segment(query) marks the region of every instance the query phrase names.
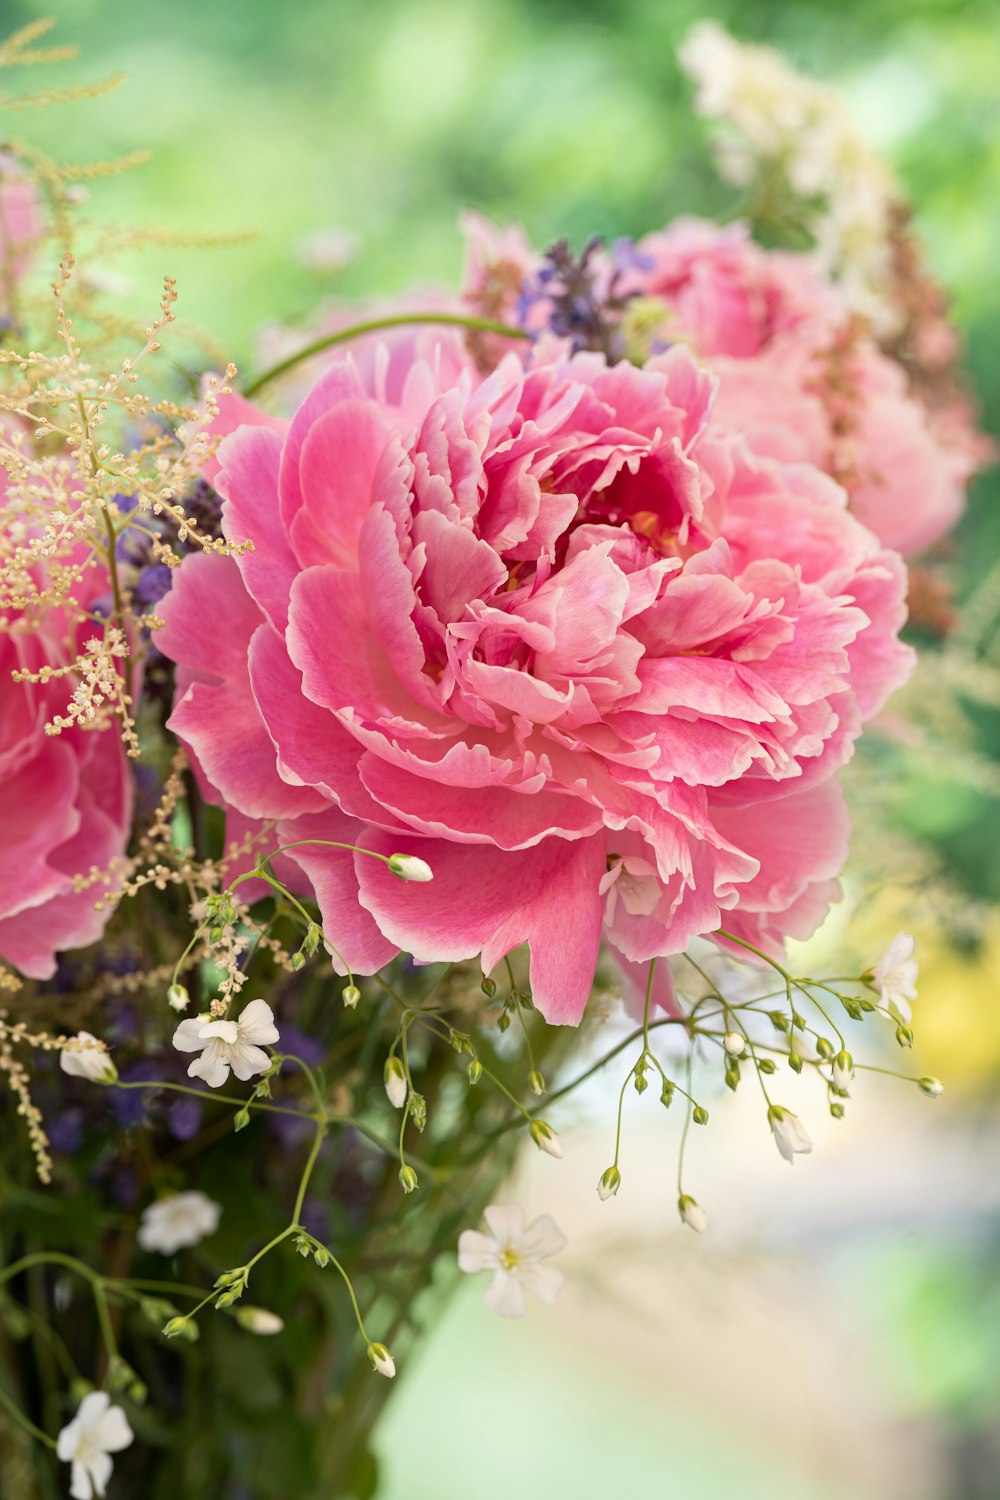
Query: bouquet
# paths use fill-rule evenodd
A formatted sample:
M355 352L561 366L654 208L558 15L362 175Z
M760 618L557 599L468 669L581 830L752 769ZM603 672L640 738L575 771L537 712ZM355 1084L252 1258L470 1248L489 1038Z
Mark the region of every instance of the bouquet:
M16 141L0 161L0 410L0 1072L6 1085L0 1283L0 1491L36 1495L371 1496L379 1483L371 1436L398 1369L461 1274L483 1276L486 1305L505 1318L557 1297L564 1237L550 1214L530 1218L503 1186L521 1148L564 1155L563 1100L603 1070L621 1085L594 1188L607 1201L627 1186L627 1104L648 1091L678 1152L678 1219L699 1234L709 1219L683 1164L690 1127L706 1127L725 1090L758 1090L761 1128L789 1164L812 1146L788 1073L814 1083L814 1107L842 1117L863 1074L889 1072L883 1046L909 1048L918 969L911 935L897 932L860 972L798 973L785 945L812 935L838 897L850 832L841 775L863 733L891 754L894 725L877 717L915 665L906 629L909 568L955 525L969 476L990 456L959 369L960 347L894 178L856 132L838 96L703 22L681 52L743 212L725 225L680 216L636 241L533 247L521 230L467 215L464 285L369 307L324 306L308 331L269 331L270 367L249 378L177 332L172 280L147 328L133 328L95 274L79 173ZM32 25L3 46L10 67L59 60ZM932 1099L941 1083L898 1072Z

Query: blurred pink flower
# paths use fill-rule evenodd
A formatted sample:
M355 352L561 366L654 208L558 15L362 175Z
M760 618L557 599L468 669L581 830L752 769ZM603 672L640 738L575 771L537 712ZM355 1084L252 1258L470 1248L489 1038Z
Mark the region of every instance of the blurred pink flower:
M746 435L757 453L818 465L847 487L852 510L887 545L907 554L922 551L950 530L963 510L965 484L980 460L967 431L951 432L909 391L902 368L876 345L808 255L764 250L752 241L744 225L719 226L695 219L678 219L663 232L646 236L636 248L649 267L632 272L627 285L647 296L662 298L669 310L662 336L684 340L721 377L716 417L730 429Z
M577 1023L592 984L601 932L627 965L677 951L720 925L776 951L786 934L806 935L834 897L849 830L834 772L849 757L862 723L908 673L911 653L896 638L903 618L904 568L844 509L842 492L817 470L762 458L711 422L714 381L679 347L638 369L588 354L525 365L510 356L483 382L469 370L448 378L440 361L413 363L393 400L364 382L350 359L329 368L283 433L261 425L237 430L218 451L226 536L256 544L240 557L189 556L175 575L157 644L180 668L171 726L194 751L206 781L240 818L280 820L274 843L328 839L427 860L433 881L402 882L377 858L311 844L288 855L310 878L328 936L357 972L373 972L402 948L422 962L480 957L487 972L515 945L530 944L533 998L550 1021ZM226 620L206 653L205 619Z
M54 736L45 734L45 723L64 710L74 682L64 677L45 684L15 683L12 672L68 665L89 639L103 636L102 628L79 618L108 587L107 572L96 565L87 570L66 604L32 616L5 609L0 626L0 957L31 978L48 978L55 972L57 952L90 944L102 934L107 917L93 908L100 887L75 892L73 877L96 867L103 869L124 853L131 822L132 784L117 726L89 730L76 725ZM6 471L0 467L0 499L7 491Z

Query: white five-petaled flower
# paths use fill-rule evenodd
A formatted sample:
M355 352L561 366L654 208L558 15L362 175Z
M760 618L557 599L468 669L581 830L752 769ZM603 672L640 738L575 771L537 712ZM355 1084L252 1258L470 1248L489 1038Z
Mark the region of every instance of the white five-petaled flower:
M180 1249L192 1246L216 1231L222 1211L221 1206L198 1189L174 1194L149 1205L143 1212L137 1236L138 1245L144 1250L172 1255Z
M423 860L415 856L396 853L388 858L389 869L396 875L405 880L421 883L430 882L433 878L432 868Z
M872 971L883 1004L895 1012L901 1021L908 1025L912 1017L910 1002L917 996L916 982L918 973L918 963L914 956L915 940L910 934L900 930L894 937Z
M768 1118L779 1153L789 1163L794 1164L794 1154L809 1154L812 1150L812 1142L798 1116L781 1106L771 1106L768 1111Z
M520 1317L525 1312L525 1287L546 1304L553 1303L564 1282L563 1273L540 1262L562 1250L568 1242L551 1217L546 1214L526 1226L524 1209L518 1205L491 1205L485 1209L484 1217L490 1233L473 1230L463 1230L458 1243L458 1267L469 1274L491 1269L495 1273L484 1297L486 1306L503 1317Z
M112 1454L122 1450L131 1444L134 1435L122 1408L111 1405L107 1392L95 1391L85 1396L73 1420L59 1432L57 1444L57 1455L60 1461L72 1463L70 1495L76 1500L91 1500L94 1496L103 1497L113 1468Z
M251 1002L242 1012L237 1020L216 1020L209 1016L185 1019L175 1030L173 1044L178 1050L203 1054L188 1067L188 1076L201 1078L211 1087L216 1088L226 1084L230 1070L242 1081L267 1070L271 1064L270 1056L262 1049L264 1045L277 1043L279 1036L270 1006L260 998Z
M66 1074L105 1084L115 1081L118 1077L117 1070L108 1053L91 1033L81 1030L60 1051L60 1067Z

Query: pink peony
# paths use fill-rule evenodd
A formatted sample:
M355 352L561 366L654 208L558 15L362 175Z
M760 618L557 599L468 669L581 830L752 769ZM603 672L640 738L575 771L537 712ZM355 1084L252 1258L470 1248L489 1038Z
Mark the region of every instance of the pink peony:
M171 726L191 748L219 798L242 818L279 820L274 843L337 839L386 856L399 851L427 861L435 877L426 885L398 880L379 859L309 844L290 855L311 881L327 933L355 971L372 972L404 949L423 962L480 957L487 972L515 945L530 944L532 994L548 1020L576 1023L588 998L602 934L627 964L678 951L723 923L774 951L786 934L811 931L835 893L848 827L833 773L849 756L862 724L909 671L910 653L896 638L905 613L903 565L844 509L842 491L814 469L761 458L710 420L714 381L679 347L639 369L587 354L526 367L510 356L483 382L469 371L447 384L432 364L414 363L395 402L373 394L347 359L321 377L284 434L262 425L235 431L218 451L226 536L256 544L240 557L189 556L163 605L158 645L180 668ZM206 646L205 620L225 620Z
M107 916L94 910L96 888L74 892L73 877L108 865L125 850L131 822L132 784L117 727L89 730L75 726L52 737L44 732L45 723L64 711L74 680L59 677L42 686L12 681L12 671L65 666L100 629L79 621L77 606L86 609L107 589L107 574L95 566L72 591L72 604L31 616L6 610L0 614L0 957L31 978L48 979L55 972L57 952L90 944L101 935ZM0 469L0 486L6 488L5 472Z
M852 321L845 305L807 255L768 251L755 244L742 224L721 228L703 221L680 218L663 232L648 236L636 247L649 267L631 274L630 288L663 299L669 309L663 337L683 339L721 377L717 417L725 426L746 435L757 453L815 464L846 485L852 510L889 546L908 554L923 550L950 530L963 510L965 485L978 462L965 436L957 442L908 390L904 372Z

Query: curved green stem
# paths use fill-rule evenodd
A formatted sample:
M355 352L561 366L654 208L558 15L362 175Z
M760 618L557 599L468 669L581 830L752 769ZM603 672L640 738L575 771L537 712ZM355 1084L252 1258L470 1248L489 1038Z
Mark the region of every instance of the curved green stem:
M531 335L522 328L481 317L440 312L400 314L368 319L343 329L321 336L253 378L244 386L243 395L249 397L300 363L332 347L373 332L412 325L437 325L459 327L476 332L486 332L519 339L530 339Z

